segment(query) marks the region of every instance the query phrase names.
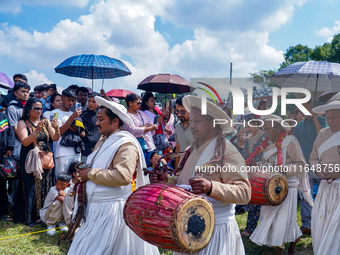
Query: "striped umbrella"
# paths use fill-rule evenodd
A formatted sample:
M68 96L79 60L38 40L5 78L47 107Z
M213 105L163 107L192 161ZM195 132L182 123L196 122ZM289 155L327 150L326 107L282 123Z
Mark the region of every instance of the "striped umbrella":
M299 87L304 88L311 91L315 91L314 101L315 100L317 91L339 92L340 88L340 63L333 63L326 61L310 61L306 62L297 62L290 65L273 74L269 79L282 87Z
M73 77L92 79L92 91L93 89L93 79L110 79L124 76L131 75L131 72L124 63L119 60L102 55L88 55L84 54L71 57L65 60L55 68L55 72L58 73Z

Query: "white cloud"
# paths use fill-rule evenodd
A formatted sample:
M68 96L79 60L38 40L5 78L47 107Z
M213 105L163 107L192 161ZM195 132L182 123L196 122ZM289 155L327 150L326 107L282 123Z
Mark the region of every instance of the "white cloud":
M295 6L301 6L306 0L294 0L276 1L266 0L254 1L236 0L230 1L194 0L182 1L160 0L147 0L143 1L131 0L109 0L96 2L90 7L89 14L81 16L78 20L74 21L68 19L62 20L50 31L44 33L37 31L30 32L11 24L1 24L0 31L0 57L5 56L25 64L31 68L40 71L51 70L65 59L73 55L84 54L102 54L123 60L132 72L130 76L105 81L104 89L123 87L134 91L139 82L149 75L161 72L174 72L187 78L194 77L229 77L229 63L233 62L234 77L245 77L251 72L261 69L272 69L277 67L283 60L282 52L270 46L268 38L270 32L289 22L293 16ZM171 48L167 42L167 31L155 31L155 24L156 16L160 17L165 22L173 22L175 26L190 28L194 31L194 39L180 42ZM91 86L91 80L69 78L87 86ZM101 82L95 81L96 88L101 87ZM44 1L35 0L36 5ZM79 4L89 2L78 0ZM173 41L176 35L172 34Z
M336 34L340 33L340 20L338 20L333 23L335 23L333 27L324 27L319 30L316 30L315 34L318 36L322 37L327 38L327 42L331 42L335 34Z
M211 31L221 30L242 31L255 29L270 30L276 29L290 21L295 6L300 6L308 0L285 0L281 1L263 0L254 1L240 0L217 1L211 0L186 0L188 1L173 0L172 2L164 7L164 15L161 19L170 21L181 27L184 26L194 29L198 27L201 27Z
M29 71L31 72L23 74L27 77L28 81L28 84L31 86L32 90L35 86L40 85L45 83L50 84L53 82L51 81L46 77L44 73L39 73L35 70L31 70Z
M47 0L2 0L1 3L0 8L0 12L7 13L11 13L16 14L22 11L22 7L23 5L30 6L42 6L46 5L53 6L71 6L75 7L82 8L88 5L89 1L90 0L59 0L55 1Z

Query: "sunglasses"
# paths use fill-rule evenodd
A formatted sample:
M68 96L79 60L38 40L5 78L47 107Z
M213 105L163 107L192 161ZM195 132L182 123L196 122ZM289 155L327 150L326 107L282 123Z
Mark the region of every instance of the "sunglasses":
M136 102L136 104L140 106L142 103L140 102Z
M187 113L185 112L187 111L183 110L178 111L180 110L174 110L174 112L177 116L180 112L181 115L185 115Z
M43 111L43 108L37 107L36 107L31 108L35 111Z

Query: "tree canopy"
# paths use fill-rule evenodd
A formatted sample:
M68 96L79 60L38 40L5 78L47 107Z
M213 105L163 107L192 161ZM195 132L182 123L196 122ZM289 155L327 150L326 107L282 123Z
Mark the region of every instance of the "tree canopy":
M317 61L327 61L331 62L340 63L340 34L336 34L333 39L331 43L327 43L327 42L322 45L317 46L313 49L303 45L299 44L295 46L290 46L286 51L284 55L284 62L280 65L280 69L281 69L293 63L312 60Z

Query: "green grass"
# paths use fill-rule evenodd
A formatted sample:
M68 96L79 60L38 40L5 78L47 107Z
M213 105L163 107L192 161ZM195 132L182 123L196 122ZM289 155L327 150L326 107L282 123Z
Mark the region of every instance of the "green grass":
M48 236L45 232L36 234L17 237L9 239L0 240L0 254L12 255L23 254L67 254L70 244L69 242L63 242L59 247L57 243L61 238L62 232L58 231L55 236ZM44 230L47 228L42 225L37 225L32 228L30 228L24 225L1 221L0 224L0 238L8 237L28 233ZM245 249L247 255L270 255L276 253L276 249L263 246L261 247L253 243L247 238L243 238ZM313 254L311 235L304 235L301 239L297 246L297 250L296 255L306 255ZM236 217L240 230L243 231L246 225L247 213L236 215ZM172 252L160 249L160 253L163 255L170 255ZM301 226L300 214L299 210L297 214L298 218L298 225ZM283 254L288 254L287 251L289 244L286 244L286 249Z

